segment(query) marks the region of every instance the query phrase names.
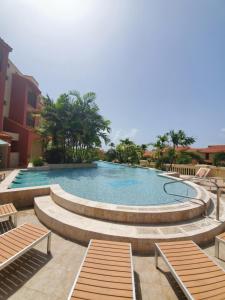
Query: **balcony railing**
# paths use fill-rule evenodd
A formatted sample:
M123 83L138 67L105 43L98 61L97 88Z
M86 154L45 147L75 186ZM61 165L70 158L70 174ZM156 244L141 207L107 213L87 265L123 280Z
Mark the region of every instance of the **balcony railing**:
M165 167L166 167L166 171L178 172L179 174L184 175L190 175L194 176L196 173L196 167L193 165L186 165L178 164L174 164L171 166L170 164L166 164Z
M180 173L178 174L184 175L195 176L200 167L204 167L207 165L203 165L197 164L197 165L177 164L173 164L172 166L169 164L165 164L166 171L170 171ZM209 177L215 177L224 178L225 180L225 167L207 166L208 167L211 169L209 175ZM141 166L146 167L155 168L155 162L149 162L146 160L141 160L140 163Z

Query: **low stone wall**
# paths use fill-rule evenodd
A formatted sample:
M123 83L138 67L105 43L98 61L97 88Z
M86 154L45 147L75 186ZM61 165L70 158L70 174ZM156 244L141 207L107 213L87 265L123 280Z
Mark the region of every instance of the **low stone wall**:
M3 204L12 203L16 206L15 207L19 209L23 209L28 207L32 207L34 203L34 197L42 196L51 194L50 193L50 186L37 186L35 187L28 188L12 189L8 189L0 191L0 204L2 205Z
M28 170L49 170L58 169L75 168L96 168L97 166L97 164L95 163L77 163L59 164L47 164L43 166L35 167L34 168L33 164L29 163L28 168Z
M225 167L220 167L210 166L210 168L211 170L209 175L215 177L220 177L224 179L225 179Z

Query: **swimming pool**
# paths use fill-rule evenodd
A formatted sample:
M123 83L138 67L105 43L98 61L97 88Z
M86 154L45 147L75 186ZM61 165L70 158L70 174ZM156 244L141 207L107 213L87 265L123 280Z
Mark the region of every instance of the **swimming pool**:
M61 169L45 171L33 171L21 170L12 183L11 182L10 188L22 188L42 185L59 184L65 191L77 196L91 200L102 202L124 205L136 205L140 206L170 204L177 203L177 201L186 201L185 196L195 197L197 192L193 187L186 184L178 182L168 186L168 192L181 195L181 197L171 196L166 194L163 189L163 184L174 180L166 177L159 176L159 171L153 169L133 168L116 164L101 162L97 162L97 168Z

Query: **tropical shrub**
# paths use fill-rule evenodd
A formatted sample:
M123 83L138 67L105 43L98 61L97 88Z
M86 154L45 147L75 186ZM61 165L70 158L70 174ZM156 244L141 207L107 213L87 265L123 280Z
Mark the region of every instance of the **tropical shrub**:
M38 166L43 166L44 164L44 162L42 158L41 157L37 157L37 158L32 159L33 166L37 167Z
M62 150L58 148L53 147L49 149L47 149L44 153L44 157L47 162L47 163L52 164L62 163L64 162L63 155L64 157Z
M214 156L213 160L213 164L216 166L220 166L225 167L225 152L219 152L221 153L216 153Z
M175 162L178 164L188 164L203 163L204 160L203 159L198 153L189 151L181 151L177 153L176 160Z
M104 158L105 160L110 162L115 160L116 158L117 160L117 151L115 149L111 148L109 150L105 152L105 156Z
M182 153L177 157L176 162L178 164L191 164L192 162L192 157L187 153Z
M199 163L200 164L204 163L204 160L200 154L196 152L189 151L188 153L191 157L192 159L192 163L195 162Z
M137 145L132 141L127 138L128 139L120 140L120 145L119 143L116 147L117 159L118 159L120 163L125 163L138 164L143 154L143 151L139 145Z

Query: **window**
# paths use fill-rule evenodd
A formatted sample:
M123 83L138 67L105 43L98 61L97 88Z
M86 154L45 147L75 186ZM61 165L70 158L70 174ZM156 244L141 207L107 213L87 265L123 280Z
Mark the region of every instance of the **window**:
M27 113L26 124L28 126L34 128L35 126L35 119L32 114L33 113L28 112L30 113Z
M36 108L37 98L37 96L31 91L29 91L28 94L28 104L32 106L34 108Z

